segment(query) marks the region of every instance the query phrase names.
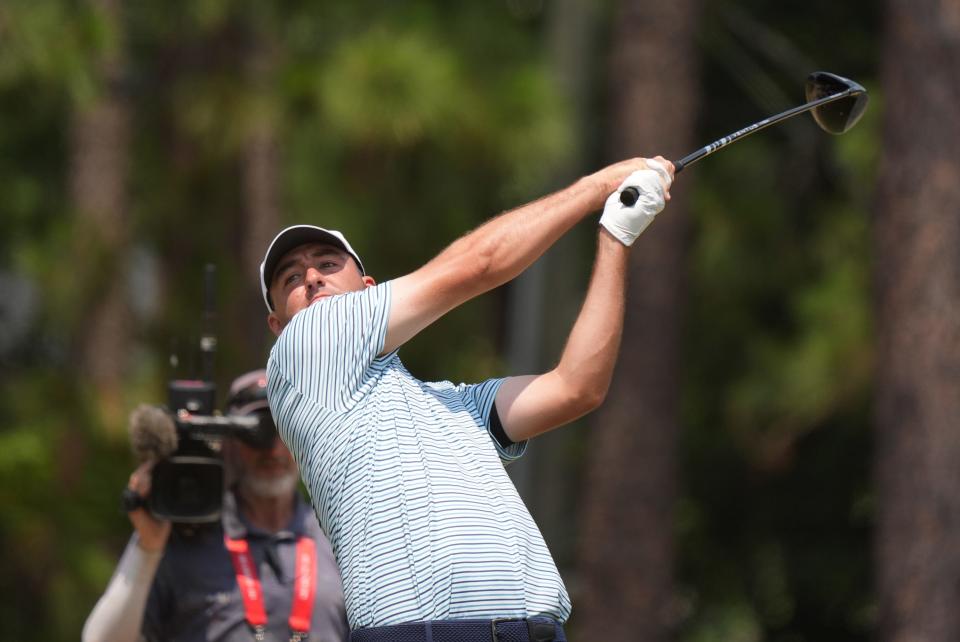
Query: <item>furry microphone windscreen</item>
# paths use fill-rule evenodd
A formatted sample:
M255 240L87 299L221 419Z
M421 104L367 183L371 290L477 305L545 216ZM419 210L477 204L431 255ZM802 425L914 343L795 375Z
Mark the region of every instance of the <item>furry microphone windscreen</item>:
M141 404L130 413L128 428L132 450L140 461L163 459L171 454L177 449L178 441L176 428L173 420L167 412L161 408L145 404Z

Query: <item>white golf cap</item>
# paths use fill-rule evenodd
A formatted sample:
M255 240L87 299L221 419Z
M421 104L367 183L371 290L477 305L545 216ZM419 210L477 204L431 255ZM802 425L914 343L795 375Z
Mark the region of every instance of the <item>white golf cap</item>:
M329 230L311 225L295 225L282 230L270 243L260 267L260 276L262 293L266 306L270 312L275 311L269 296L269 286L280 259L288 252L297 247L309 243L325 243L342 249L348 253L356 262L361 274L365 274L365 270L358 256L342 233L335 230Z

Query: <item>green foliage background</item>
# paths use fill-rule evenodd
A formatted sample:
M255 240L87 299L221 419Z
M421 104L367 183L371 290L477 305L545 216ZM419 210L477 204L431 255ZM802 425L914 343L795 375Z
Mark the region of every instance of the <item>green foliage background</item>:
M411 271L457 236L496 213L576 178L562 168L601 166L604 131L605 50L600 36L586 125L579 125L558 86L546 42L553 3L527 0L481 3L426 1L330 3L199 0L188 3L124 3L122 34L108 28L97 12L70 0L7 0L0 8L0 363L0 614L12 639L73 640L105 585L130 530L116 499L132 466L124 428L74 370L73 353L86 300L109 278L125 278L155 305L137 316L124 402L163 401L165 380L197 371L192 355L198 332L202 265L217 263L220 308L234 314L256 279L238 260L239 151L252 122L266 118L279 132L284 221L311 221L345 231L380 280ZM872 366L868 229L883 89L876 85L879 9L868 3L704 1L700 40L703 103L698 138L705 142L799 101L798 83L816 67L855 77L869 87L874 104L861 125L843 138L831 139L800 119L743 142L692 170L695 229L690 256L691 287L684 357L683 491L677 521L683 640L866 640L873 625L869 548L872 512L868 412ZM92 68L97 53L123 47L128 61L123 86L135 113L128 180L136 263L119 275L70 264L77 247L89 235L72 211L68 192L70 113L102 92ZM406 363L422 377L473 380L503 372L504 296L496 293L462 307L404 349ZM262 363L266 352L250 350L226 314L221 316L217 382ZM250 85L237 60L252 42L267 43L276 69L264 85ZM163 289L142 280L143 271L163 274ZM171 349L183 357L179 371L166 363ZM690 150L645 150L677 158ZM588 157L572 157L582 139Z

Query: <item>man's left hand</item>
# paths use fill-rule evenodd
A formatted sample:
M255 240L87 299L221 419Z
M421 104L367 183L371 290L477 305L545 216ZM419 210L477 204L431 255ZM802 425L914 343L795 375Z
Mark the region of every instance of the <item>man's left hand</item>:
M628 176L616 191L607 198L600 222L613 236L626 246L630 246L665 206L665 202L669 199L669 190L672 180L667 168L657 161L647 159L648 169L637 170ZM620 199L621 192L628 187L636 188L639 196L633 205L624 205Z

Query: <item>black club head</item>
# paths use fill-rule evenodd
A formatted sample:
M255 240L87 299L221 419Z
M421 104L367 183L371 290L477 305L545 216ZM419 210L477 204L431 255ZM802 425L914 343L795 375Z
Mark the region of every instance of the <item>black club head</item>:
M819 71L810 74L805 85L806 101L811 102L829 96L846 93L846 97L815 107L812 111L813 118L821 128L831 134L841 134L850 130L858 121L865 111L868 100L866 89L854 81L828 72Z

